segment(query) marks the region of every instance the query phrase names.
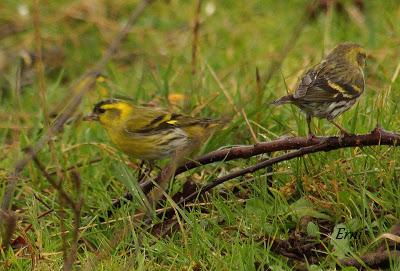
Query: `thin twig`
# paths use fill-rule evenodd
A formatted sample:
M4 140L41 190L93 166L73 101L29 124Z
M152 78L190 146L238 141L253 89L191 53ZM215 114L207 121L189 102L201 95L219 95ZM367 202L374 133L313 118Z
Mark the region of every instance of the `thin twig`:
M260 72L257 66L256 69L255 73L256 79L256 98L257 96L256 104L258 112L257 111L256 118L256 122L259 123L260 123L261 116L262 110L261 111L262 103L262 95L263 97L262 90L262 85ZM257 134L259 130L259 127L257 127Z
M38 83L39 94L41 105L41 109L43 110L46 126L50 125L50 120L47 107L46 88L45 81L44 66L42 56L42 39L40 29L40 0L35 0L33 6L33 20L34 28L35 50L35 54L36 58L35 65L35 70Z
M60 232L65 232L66 230L65 221L66 221L65 202L61 196L60 192L59 194L59 211L58 209L60 228ZM61 234L62 243L62 247L63 257L64 269L67 264L68 253L67 236L66 234Z
M37 218L37 220L41 218L46 216L54 211L54 209L50 209L37 216L36 220ZM32 229L33 225L31 222L29 225L28 225L24 228L24 232L27 232Z
M60 200L60 222L61 232L65 232L65 211L64 204L66 203L71 209L73 213L73 226L71 247L68 249L67 245L66 234L62 234L63 244L64 266L64 270L72 270L73 264L76 258L78 243L79 234L80 218L81 210L83 202L83 199L81 195L81 180L79 175L76 171L72 171L72 176L75 186L75 190L77 194L77 199L75 202L70 195L65 192L62 186L62 183L55 180L53 178L45 169L37 157L36 156L32 159L43 175L56 190L58 191Z
M72 270L74 262L75 261L78 249L79 232L81 215L81 211L83 203L83 200L81 192L81 179L77 171L73 169L72 174L72 179L75 185L76 197L77 197L75 205L73 209L73 225L71 245L69 254L65 261L64 270Z
M243 119L244 119L247 126L252 136L256 138L256 137L252 128L247 118L246 114L244 110L239 110L239 109L235 104L233 99L220 80L213 69L212 68L207 62L206 64L207 68L208 68L210 73L218 85L224 95L229 103L232 107L236 113L238 115L242 115Z
M202 0L197 0L195 13L194 17L193 28L193 33L192 52L192 59L191 63L192 67L192 75L195 75L196 73L196 65L198 46L199 35L200 21L200 15Z
M103 157L98 157L86 162L79 162L76 164L65 169L61 170L61 173L64 173L81 167L90 165L96 163L97 163L103 160ZM57 174L57 171L52 171L47 174L52 175Z
M227 91L222 83L211 66L206 62L205 64L207 67L210 73L214 79L229 103L237 114L239 115L240 113L239 109L238 109L228 91Z
M59 193L62 199L73 209L75 208L75 203L71 197L66 193L62 187L60 182L58 182L55 180L53 178L45 169L45 168L42 163L41 163L37 157L33 157L33 160L38 168L42 174L48 181Z
M49 209L49 210L53 208L51 207L42 199L36 194L34 194L34 198L42 204L48 209Z
M246 123L246 124L248 127L254 143L258 143L259 142L255 133L249 121L246 113L244 109L242 107L241 112L243 117Z

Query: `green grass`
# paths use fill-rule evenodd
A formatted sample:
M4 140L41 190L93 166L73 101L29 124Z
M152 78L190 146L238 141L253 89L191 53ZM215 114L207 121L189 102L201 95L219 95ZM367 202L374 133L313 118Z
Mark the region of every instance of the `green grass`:
M363 253L375 247L374 239L386 231L400 218L399 150L393 147L375 147L347 149L309 155L274 166L272 195L268 192L265 170L233 180L215 189L205 213L198 207L188 211L181 210L179 229L168 237L158 238L133 226L132 216L139 203L132 202L115 211L111 219L105 215L113 199L118 198L134 186L136 173L122 162L127 157L115 150L99 125L91 125L76 118L67 124L62 133L52 140L53 152L47 147L40 152L39 157L49 171L59 168L64 169L79 162L85 163L97 157L103 157L103 161L77 169L82 179L81 191L84 202L81 218L81 227L76 266L86 270L234 270L292 270L298 265L287 258L271 251L269 245L260 241L266 235L287 239L299 226L302 217L306 215L317 219L320 232L324 221L333 227L341 224L354 231L362 231L360 237L344 244L342 249L332 243L326 247L327 257L311 270L327 270L335 267L337 257ZM237 1L204 1L202 5L197 74L191 75L192 24L196 1L158 1L149 8L134 27L113 61L107 65L108 86L111 94L131 97L136 103L151 103L177 111L191 112L203 104L208 103L197 115L211 117L231 116L235 114L207 66L215 72L237 107L245 110L260 141L269 141L285 135L306 135L305 119L298 109L290 106L272 107L266 104L286 93L285 81L291 91L303 71L320 60L325 52L344 40L364 44L369 54L367 69L367 88L359 103L337 119L349 130L358 133L370 132L379 122L386 130L400 130L398 112L400 79L390 82L400 60L400 7L396 0L380 1L364 1L365 6L360 18L349 17L347 12L332 11L331 17L322 13L306 25L296 44L263 90L261 108L257 108L256 67L264 74L279 56L284 45L291 37L308 1L265 1L259 0ZM51 110L68 92L68 86L99 58L138 1L59 1L41 5L41 33L45 56L50 48L59 48L65 58L56 57L61 63L46 63L47 108ZM17 96L14 90L18 51L25 49L33 53L35 43L31 3L6 0L0 4L0 21L21 25L25 30L1 39L0 54L5 56L0 69L0 140L3 150L0 156L0 186L2 193L15 162L22 157L24 148L36 142L45 130L43 111L36 79L28 76L35 71L29 66L23 73L29 79ZM13 209L20 210L16 236L31 222L33 228L23 236L29 248L15 249L3 253L2 265L9 270L27 270L34 266L39 270L59 269L63 264L58 193L31 162L23 171L13 202ZM226 129L217 133L202 149L203 153L228 145L254 143L244 119L237 115ZM172 188L175 192L190 175L198 182L205 183L228 171L254 164L257 158L205 166L178 177ZM338 135L336 128L324 120L313 120L317 135ZM94 103L102 98L97 90L86 96L76 116L88 113ZM168 103L168 94L183 94L187 100L175 106ZM66 174L63 184L66 190L75 196L72 178ZM72 213L67 207L64 222L66 230L72 230ZM109 246L124 229L128 232L121 242ZM55 211L39 219L39 215L49 209L38 198ZM26 17L17 12L25 7L30 11ZM218 194L220 190L226 190L226 198ZM398 259L389 270L397 270Z

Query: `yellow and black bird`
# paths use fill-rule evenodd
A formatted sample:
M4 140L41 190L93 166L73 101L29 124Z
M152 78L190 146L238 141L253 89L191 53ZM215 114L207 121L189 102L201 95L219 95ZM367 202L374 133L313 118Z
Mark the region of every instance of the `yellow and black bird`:
M346 111L353 106L364 91L365 86L364 75L363 71L366 63L366 50L361 46L354 43L341 43L334 48L320 63L309 70L304 74L294 94L285 96L272 103L278 105L290 103L295 105L305 112L307 121L309 138L314 136L311 130L311 117L325 118L341 130L342 135L349 134L347 131L334 121L337 116Z
M216 120L195 118L150 107L136 106L129 102L115 99L110 99L99 102L95 105L91 114L84 119L98 121L106 130L109 136L119 149L132 157L148 161L160 160L171 157L176 154L181 155L189 155L194 151L209 137L216 127L220 126L221 122Z

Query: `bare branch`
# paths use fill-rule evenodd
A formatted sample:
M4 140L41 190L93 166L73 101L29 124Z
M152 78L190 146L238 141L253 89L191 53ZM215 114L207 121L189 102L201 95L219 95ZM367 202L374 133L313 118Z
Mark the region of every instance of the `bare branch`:
M400 144L400 134L389 132L377 127L371 133L362 135L353 135L342 137L317 137L311 140L304 137L290 137L268 142L263 142L252 145L228 148L212 152L209 153L185 164L177 169L176 175L194 168L204 165L221 161L228 161L236 159L246 159L258 155L271 152L292 150L312 146L318 145L322 143L328 143L328 147L322 151L329 151L341 148L370 146L377 145L395 145Z
M300 150L287 153L283 155L260 162L255 165L233 172L215 180L207 185L203 186L200 190L193 193L182 200L177 204L183 204L192 201L200 195L210 190L216 186L234 178L247 174L277 163L299 157L312 153L325 151L326 152L342 148L353 147L359 147L377 145L388 145L397 146L400 142L400 135L395 133L389 132L377 127L371 133L363 135L353 135L342 137L320 137L315 139L310 142L305 138L298 137L292 138L288 138L266 143L261 147L262 143L254 145L253 147L236 147L234 151L225 150L214 152L214 155L207 155L205 160L204 157L197 160L200 164L210 163L223 160L230 160L240 158L248 158L255 155L268 152L282 150L286 150L295 148ZM187 165L181 168L182 172L190 168ZM189 164L193 166L196 164Z

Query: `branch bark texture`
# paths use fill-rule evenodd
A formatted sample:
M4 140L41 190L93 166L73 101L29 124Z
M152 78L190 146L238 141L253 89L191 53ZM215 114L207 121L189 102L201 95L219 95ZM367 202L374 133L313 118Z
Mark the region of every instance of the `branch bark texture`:
M175 176L181 173L200 166L221 161L228 161L236 159L246 159L257 155L272 152L293 150L320 145L324 142L325 146L319 151L325 151L325 152L342 148L355 147L361 147L379 145L390 145L395 146L400 144L400 134L392 132L386 131L384 129L377 127L371 133L362 135L353 135L341 137L317 137L310 140L304 137L288 137L269 142L263 142L252 145L235 147L220 150L211 152L192 161L187 162L182 166L177 168Z

